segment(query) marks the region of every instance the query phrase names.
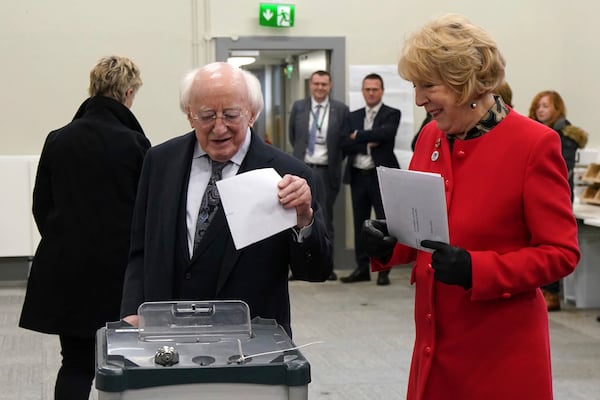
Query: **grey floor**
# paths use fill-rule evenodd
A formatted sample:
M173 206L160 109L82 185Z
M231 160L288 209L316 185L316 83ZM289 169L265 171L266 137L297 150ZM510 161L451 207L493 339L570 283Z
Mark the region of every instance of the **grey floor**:
M408 268L397 268L391 272L392 285L385 287L376 286L374 282L363 282L354 284L290 282L291 287L294 340L298 345L318 341L324 342L304 348L302 352L311 364L312 381L309 386L309 399L346 400L404 399L412 344L414 338L412 317L413 289L408 283ZM39 400L52 400L54 380L60 360L57 338L20 329L16 326L24 294L23 286L0 287L0 399ZM555 396L556 400L600 399L600 324L595 320L600 310L578 310L569 305L563 305L563 311L550 313L550 320ZM337 271L343 276L349 271Z

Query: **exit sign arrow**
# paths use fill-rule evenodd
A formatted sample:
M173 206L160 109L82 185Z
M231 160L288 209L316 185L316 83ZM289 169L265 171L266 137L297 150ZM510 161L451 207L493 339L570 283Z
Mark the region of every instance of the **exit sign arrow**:
M266 9L262 14L264 18L266 21L270 21L274 14L271 9Z

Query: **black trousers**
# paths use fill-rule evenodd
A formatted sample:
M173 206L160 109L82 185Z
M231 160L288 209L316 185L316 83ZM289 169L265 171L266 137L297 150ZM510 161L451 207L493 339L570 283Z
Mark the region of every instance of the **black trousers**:
M59 335L61 347L62 363L57 376L55 387L55 400L88 400L95 372L95 337L87 338Z
M370 217L373 208L377 219L384 219L385 217L377 176L375 168L368 170L363 170L352 167L351 172L351 192L354 228L355 259L359 270L366 272L370 271L369 264L369 257L360 238L363 222Z

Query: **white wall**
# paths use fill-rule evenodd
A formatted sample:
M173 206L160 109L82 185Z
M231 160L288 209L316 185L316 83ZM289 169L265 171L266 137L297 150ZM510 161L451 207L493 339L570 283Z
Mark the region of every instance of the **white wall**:
M141 67L144 84L132 109L154 144L188 128L186 121L178 110L178 83L181 75L191 67L190 14L189 1L162 2L151 0L105 0L98 2L75 0L20 0L0 2L0 51L2 55L0 107L0 154L39 154L48 132L69 122L80 104L87 96L90 70L101 56L115 54L131 57Z
M0 257L24 257L33 255L40 239L39 234L32 215L32 195L38 162L38 156L0 156L0 196L3 200L3 205L0 209Z
M144 83L132 108L154 145L190 129L178 107L178 89L180 76L190 68L214 60L213 37L267 36L346 36L347 65L396 64L404 37L434 16L447 12L462 13L489 31L496 39L507 60L507 78L514 92L514 104L517 111L526 114L532 97L541 90L554 89L562 93L568 108L568 119L591 134L589 147L600 147L600 134L594 131L600 124L600 113L593 109L600 86L597 75L600 70L600 56L598 49L600 2L589 0L508 0L495 4L479 0L460 0L449 4L444 0L382 0L371 2L352 0L297 0L295 27L288 30L258 27L258 1L242 0L181 0L173 1L143 0L107 0L97 3L81 0L20 0L0 2L0 53L2 57L0 108L0 155L38 154L49 131L67 123L86 96L89 70L100 56L115 54L131 57L141 68ZM422 119L423 111L416 109L415 121Z

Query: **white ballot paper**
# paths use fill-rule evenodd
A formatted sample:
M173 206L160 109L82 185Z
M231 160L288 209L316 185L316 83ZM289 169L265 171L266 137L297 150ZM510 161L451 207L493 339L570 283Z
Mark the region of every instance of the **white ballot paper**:
M265 168L250 171L225 179L216 182L224 212L231 232L236 249L240 249L296 225L297 221L295 208L285 210L279 201L277 184L282 180L281 176L272 168Z
M382 167L377 167L378 177L389 233L397 238L398 242L424 251L433 252L433 250L420 246L421 241L427 239L449 243L449 239L446 204L443 178L440 174Z

